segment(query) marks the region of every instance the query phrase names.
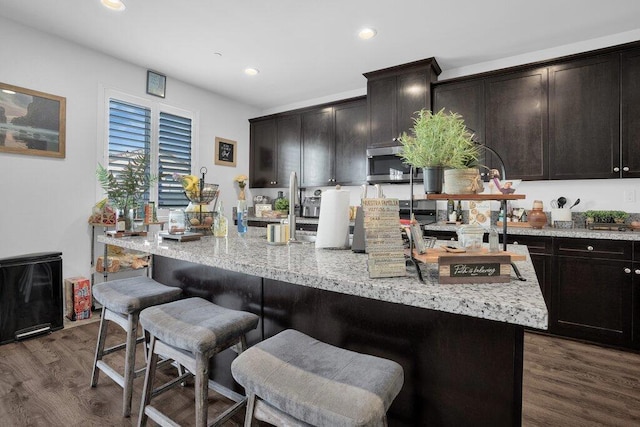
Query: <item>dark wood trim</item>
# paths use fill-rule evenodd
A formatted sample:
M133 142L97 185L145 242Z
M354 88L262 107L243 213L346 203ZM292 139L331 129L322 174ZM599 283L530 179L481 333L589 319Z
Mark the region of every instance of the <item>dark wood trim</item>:
M431 69L435 72L436 76L440 74L442 70L434 57L432 57L404 64L394 66L374 71L363 73L364 76L369 80L380 78L383 78L408 72L413 72L417 70Z
M288 115L292 115L301 114L312 110L330 107L335 107L352 102L363 100L366 100L366 94L361 96L353 97L311 106L303 107L297 109L291 110L286 111L253 118L249 119L249 122L252 123L259 121L267 120L276 118Z

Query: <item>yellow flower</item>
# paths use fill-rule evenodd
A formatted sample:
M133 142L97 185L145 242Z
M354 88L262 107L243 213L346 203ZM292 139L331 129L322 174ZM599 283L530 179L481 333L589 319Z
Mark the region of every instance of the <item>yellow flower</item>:
M234 178L234 181L238 183L239 187L242 189L244 188L248 179L249 178L245 175L239 175Z

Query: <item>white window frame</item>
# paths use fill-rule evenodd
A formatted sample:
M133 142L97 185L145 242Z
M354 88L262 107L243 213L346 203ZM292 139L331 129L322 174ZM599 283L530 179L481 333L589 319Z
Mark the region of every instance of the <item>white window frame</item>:
M159 168L158 157L160 111L191 119L191 174L199 176L199 160L198 113L195 111L177 107L150 99L133 95L112 88L101 88L101 96L99 108L98 139L101 143L97 144L97 162L107 167L109 160L109 101L113 99L150 109L151 115L150 173L154 176L158 175ZM149 189L150 201L158 202L158 186L155 182ZM96 179L96 188L97 200L104 198L104 192Z

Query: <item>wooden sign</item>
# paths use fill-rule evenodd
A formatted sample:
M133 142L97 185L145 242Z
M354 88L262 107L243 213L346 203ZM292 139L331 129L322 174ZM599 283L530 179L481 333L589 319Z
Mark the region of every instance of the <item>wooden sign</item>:
M511 264L510 266L511 258L507 255L485 256L477 256L470 255L466 256L441 256L439 259L439 283L446 284L479 283L506 283L510 282Z
M406 268L403 243L401 234L399 218L399 199L382 199L363 199L362 204L364 217L365 245L368 256L368 268L370 278L393 277L406 276Z

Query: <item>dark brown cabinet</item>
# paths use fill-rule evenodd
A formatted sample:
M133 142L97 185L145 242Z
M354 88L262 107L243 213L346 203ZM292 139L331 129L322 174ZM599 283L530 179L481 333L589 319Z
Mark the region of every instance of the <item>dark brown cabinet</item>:
M329 107L306 112L302 114L302 167L300 184L302 187L331 185L334 179L333 170L335 152L334 148L335 144L334 138L333 119L333 108Z
M620 176L614 169L619 168L620 148L619 54L615 53L564 62L550 67L549 74L549 179L560 179L613 178Z
M367 118L366 101L363 97L356 100L316 109L302 114L302 175L301 183L302 187L340 185L360 185L366 181L366 164Z
M362 98L354 101L345 103L334 107L335 139L335 147L334 178L336 183L346 185L360 185L366 183L366 146L368 139L367 108L366 98Z
M444 108L445 111L457 113L461 115L468 129L474 133L474 140L482 144L484 143L485 119L484 80L480 79L439 85L434 85L433 90L433 111L439 111Z
M498 153L504 162L509 177L527 180L536 180L545 179L548 175L546 158L548 149L547 102L547 67L485 79L485 118L484 143ZM485 155L486 167L500 170L500 165L490 152Z
M540 287L543 296L548 309L550 311L550 300L552 292L552 277L553 251L553 241L551 237L539 236L511 235L507 235L507 244L526 245L528 249Z
M622 153L619 169L620 176L624 178L636 178L640 177L640 135L640 49L623 53L621 57L621 129L622 133L621 138L621 147Z
M633 262L630 271L627 272L632 278L632 291L633 299L632 316L633 320L632 341L633 347L640 350L640 242L634 242L634 253Z
M550 332L565 336L618 346L630 346L632 335L632 277L631 273L632 243L625 241L555 238L554 243L555 254L554 279L551 302L550 325Z
M300 115L285 115L280 117L256 120L250 123L251 140L250 155L250 187L255 188L284 187L288 186L291 171L300 172Z
M369 126L369 136L368 147L371 148L398 145L397 138L404 132L408 132L413 125L414 113L422 109L431 109L431 82L436 81L438 75L441 71L434 57L412 63L363 74L367 79L367 91Z
M250 156L250 187L255 188L281 188L289 186L290 172L297 171L301 187L342 185L360 185L366 181L366 146L368 135L366 97L359 97L333 103L250 120L251 141Z

